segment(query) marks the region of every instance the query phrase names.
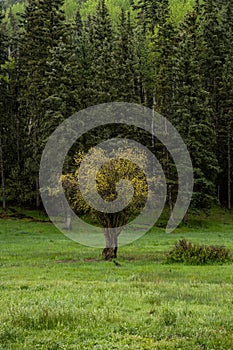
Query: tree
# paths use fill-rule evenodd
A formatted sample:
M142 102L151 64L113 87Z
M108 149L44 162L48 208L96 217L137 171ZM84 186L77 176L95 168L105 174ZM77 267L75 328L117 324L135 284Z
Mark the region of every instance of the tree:
M231 0L224 5L222 13L224 37L224 47L225 61L222 68L222 78L219 86L220 104L219 102L220 113L218 125L218 137L217 141L220 146L218 149L218 155L221 171L219 178L219 186L221 190L219 194L221 202L230 210L232 206L232 168L233 146L233 133L232 129L233 125L233 69L232 54L233 56L232 43L233 27L232 23L233 19L233 4Z
M153 33L155 28L158 23L159 19L159 13L161 4L162 5L163 1L159 0L139 0L137 4L133 4L133 9L138 11L137 16L138 21L142 23L145 33L147 29L152 33Z
M175 100L175 116L174 121L177 128L184 139L190 153L193 164L195 182L192 203L193 207L198 208L209 208L215 197L215 185L218 172L218 164L214 150L216 143L215 127L211 105L210 97L205 88L200 56L202 54L201 47L202 37L199 31L200 26L199 22L200 12L198 1L194 10L186 16L184 23L181 25L180 30L181 39L176 54L176 77Z
M154 109L166 118L173 124L174 118L174 103L175 81L175 77L174 60L176 52L177 42L177 31L170 17L170 7L167 0L161 3L159 7L158 14L157 24L155 33L152 37L151 44L153 51L153 58L155 69L154 75L153 96L153 109ZM167 200L170 210L171 215L172 215L177 189L177 178L174 163L171 158L167 149L163 146L154 144L154 152L159 155L167 178L168 188L168 196Z
M67 43L61 40L57 46L51 50L51 55L47 63L46 77L47 95L43 102L45 110L45 121L43 124L44 129L42 134L47 135L51 134L58 125L65 119L80 109L81 103L79 94L80 90L79 87L78 64L76 60L74 47L73 49L71 38L69 38Z
M95 164L96 160L100 160L104 164L99 171L96 178L96 189L85 186L85 193L81 192L78 177L80 173L80 165L83 160L85 154L81 152L75 154L75 169L73 173L68 173L62 176L62 183L73 209L78 213L87 213L96 219L103 230L106 245L102 253L105 259L108 260L117 257L118 239L123 226L127 224L143 207L148 195L148 187L147 183L151 179L146 179L142 170L138 167L136 163L130 161L127 159L140 159L146 165L147 160L145 155L142 151L135 155L135 151L131 149L124 150L118 153L114 154L114 158L109 158L103 149L99 149L93 148L92 155L90 163L85 168L85 175L84 183L95 177ZM133 186L134 192L130 202L123 210L115 212L103 212L102 207L98 210L92 208L85 199L85 195L94 194L96 190L102 198L111 208L111 204L117 199L120 190L117 185L121 179L129 180ZM126 197L127 193L123 192Z
M2 13L2 9L0 6L0 170L1 186L2 208L3 212L7 211L6 210L6 180L5 171L6 161L5 154L6 150L7 130L6 101L8 98L8 93L7 89L8 81L5 69L5 65L7 60L6 34L2 25L2 21L4 17Z
M23 20L24 31L21 38L20 51L20 85L19 106L21 117L24 123L27 139L25 146L25 161L26 173L28 174L27 185L32 184L29 190L32 202L36 199L36 205L38 208L40 204L39 189L38 172L41 154L46 140L51 129L47 130L46 125L51 116L48 112L46 115L46 104L43 102L49 97L50 91L47 77L48 63L52 61L53 56L56 49L64 39L65 35L65 28L64 24L65 20L64 12L60 9L63 4L63 0L30 0L27 5ZM49 125L54 128L58 124L59 120L49 120ZM55 119L58 116L54 114Z
M77 12L74 26L73 31L72 43L73 47L73 67L72 72L75 85L76 92L78 96L80 105L79 109L85 109L93 104L93 99L92 95L93 91L93 81L92 81L94 72L93 65L94 55L95 55L93 47L93 17L88 17L87 21L82 21L81 17L79 12Z
M215 123L216 130L218 128L219 114L219 104L220 100L219 95L219 85L221 81L222 73L222 66L224 62L224 58L225 54L223 48L223 34L224 36L223 30L221 14L220 8L215 0L205 0L203 7L203 12L201 16L201 27L203 39L202 44L202 55L200 55L202 66L202 72L204 79L205 89L208 91L213 112L213 116Z
M91 42L92 40L93 59L91 68L93 76L92 81L92 104L96 104L108 102L115 101L116 97L116 76L114 56L114 38L112 26L112 22L110 16L104 0L99 0L96 11L95 15L92 20L92 33L89 33L92 35Z
M134 45L134 34L133 29L131 24L130 13L126 16L125 12L122 8L120 22L118 26L118 30L116 43L114 52L117 71L116 74L118 86L117 95L117 99L127 102L139 102L139 97L135 94L137 94L137 64L136 51Z

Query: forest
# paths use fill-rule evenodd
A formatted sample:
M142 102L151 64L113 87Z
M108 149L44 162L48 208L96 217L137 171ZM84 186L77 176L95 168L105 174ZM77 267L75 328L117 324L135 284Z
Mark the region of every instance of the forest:
M201 350L230 350L233 343L233 273L233 221L232 217L233 193L233 0L0 0L0 292L0 349L10 350ZM178 224L175 215L180 192L183 202L193 197L188 211L178 210ZM112 118L110 106L134 106L117 114ZM184 153L193 167L194 181L183 181L192 179ZM91 110L108 111L99 114L95 125ZM132 111L142 110L140 124ZM194 183L193 192L187 190L187 182ZM54 137L52 147L46 147L54 134L61 137ZM165 142L171 135L173 149ZM164 138L153 129L165 132ZM158 120L166 121L160 129ZM102 204L97 209L92 202ZM175 225L169 226L173 218Z
M156 0L120 1L95 0L83 1L44 0L12 1L1 2L0 31L0 172L2 208L3 212L10 206L41 208L38 177L41 157L47 139L60 123L77 111L102 103L119 101L137 103L153 109L165 117L176 127L187 146L192 160L195 180L191 207L197 209L207 209L216 203L231 210L233 195L232 169L233 149L233 35L233 0L178 1ZM168 199L174 204L177 191L177 175L168 153L157 140L151 140L151 136L140 131L126 128L124 132L126 136L138 140L158 155L166 175L169 190ZM123 132L109 127L104 130L98 130L77 142L77 147L85 151L99 140ZM71 160L66 166L69 172L73 165Z

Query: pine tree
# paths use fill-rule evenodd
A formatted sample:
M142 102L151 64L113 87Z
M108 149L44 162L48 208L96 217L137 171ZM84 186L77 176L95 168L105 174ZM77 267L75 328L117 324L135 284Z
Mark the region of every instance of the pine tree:
M46 115L46 106L44 102L48 97L50 92L47 82L47 76L48 62L51 62L53 53L64 38L65 29L64 25L65 19L64 13L61 9L63 2L62 0L30 0L26 8L23 21L24 27L24 32L22 36L20 48L20 69L21 73L20 86L20 98L19 96L21 118L24 120L25 127L28 137L25 151L27 160L25 163L25 170L28 175L28 181L35 190L34 194L30 190L28 196L36 199L36 206L40 206L38 175L41 154L44 146L44 143L48 135L45 131L47 113ZM55 126L56 123L49 121L50 125Z
M153 103L154 76L155 70L153 56L151 48L151 35L148 35L148 32L144 30L144 23L140 21L134 25L133 32L133 45L135 53L135 75L136 77L135 82L136 94L141 104L151 108Z
M231 132L231 120L230 113L231 89L229 88L231 83L231 70L232 60L231 56L232 36L232 1L222 1L206 0L203 5L202 26L203 35L202 54L201 58L202 64L202 72L204 76L205 89L208 91L212 110L216 135L216 145L215 152L217 156L220 167L219 177L217 182L218 192L218 198L220 202L228 207L231 206L231 151L232 147Z
M129 12L127 17L122 9L120 21L118 28L117 40L115 50L114 52L117 71L116 73L117 77L118 88L117 93L117 100L121 100L127 102L138 102L139 100L138 96L136 96L137 90L137 63L136 54L134 46L134 35L132 25L131 26L130 14Z
M47 91L48 89L47 96L43 102L45 110L45 121L43 124L43 133L47 134L51 134L58 125L65 119L70 116L79 109L79 99L77 95L76 88L77 84L75 80L74 70L76 66L76 62L74 60L72 48L65 43L61 41L58 46L51 51L51 56L47 63L46 77Z
M182 136L187 146L191 156L194 170L194 190L192 203L194 208L209 208L215 197L215 185L218 172L218 164L214 150L216 139L210 99L209 95L204 86L204 78L201 71L202 69L200 57L202 37L199 31L200 23L199 25L200 8L197 0L195 9L191 13L186 16L184 23L180 29L180 34L181 38L176 55L176 64L175 117L174 122L178 130Z
M159 8L157 31L152 38L152 44L154 56L154 65L155 69L154 78L153 101L152 108L162 115L171 122L173 122L174 116L174 98L175 82L174 59L177 42L177 36L176 29L170 18L170 9L168 1L163 1ZM177 178L176 173L174 170L174 164L166 148L158 144L154 146L156 153L160 156L167 179L168 187L168 203L172 215L173 205L175 199L177 188ZM166 132L166 125L165 130Z
M154 53L155 78L154 85L154 92L155 98L156 110L162 114L171 121L172 119L172 109L174 94L174 59L176 47L177 36L176 29L170 18L170 9L168 1L164 1L160 6L158 22L157 28L157 32L152 38L152 45Z
M3 67L7 59L6 38L2 25L2 21L4 17L2 13L2 8L0 8L0 170L1 188L2 208L4 212L6 209L6 176L5 172L6 160L5 155L6 139L7 135L6 131L7 127L6 113L5 112L7 94L7 83L5 74Z
M224 51L223 37L224 35L221 17L220 13L220 9L217 4L217 1L213 0L205 0L203 6L203 10L201 27L203 35L202 50L202 56L200 57L202 64L202 72L204 79L205 88L209 93L210 100L213 111L213 117L215 122L216 130L218 129L218 123L220 111L219 103L220 101L219 90L219 86L221 81L222 73L222 67L224 63L225 54Z
M232 57L233 53L232 46L233 24L233 5L232 1L226 1L222 9L222 20L224 35L224 47L225 61L222 68L222 77L219 88L220 100L219 106L220 108L220 114L218 122L218 135L217 139L218 145L218 157L221 169L221 172L219 178L219 195L221 203L225 205L230 210L232 206L232 178L233 172L232 168L233 150L233 64Z
M233 173L232 169L233 149L233 69L232 58L233 50L230 50L223 67L223 79L220 86L220 93L222 98L220 103L221 111L219 124L218 139L218 144L220 147L218 154L219 158L219 162L221 167L221 175L219 179L219 185L221 190L220 195L220 201L230 210L232 206L232 179Z
M159 15L160 7L163 1L161 0L139 0L137 4L133 4L133 9L137 11L137 18L139 22L140 23L141 23L143 27L145 32L148 30L152 33L153 33L155 28L157 25L159 21Z
M99 0L97 7L95 16L93 18L93 34L92 38L93 58L92 69L93 77L92 84L93 104L98 104L106 102L115 101L116 97L116 76L114 56L114 38L113 34L112 23L109 13L104 0Z
M72 41L74 56L74 70L73 68L74 79L76 83L76 88L79 99L80 105L80 109L85 109L93 104L92 98L93 78L94 71L93 64L94 57L93 42L93 18L89 16L86 21L83 22L79 12L77 12L75 22L74 30L73 43Z

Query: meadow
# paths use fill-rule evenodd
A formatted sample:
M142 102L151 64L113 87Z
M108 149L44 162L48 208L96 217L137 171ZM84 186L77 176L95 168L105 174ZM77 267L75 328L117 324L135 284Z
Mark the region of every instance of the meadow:
M233 252L233 215L223 211L212 213L209 217L201 216L191 219L190 224L181 227L171 234L166 234L163 227L154 227L143 237L132 244L120 248L118 261L121 266L117 266L112 262L103 261L100 249L82 246L68 239L54 227L51 223L29 219L1 218L0 223L0 350L23 349L27 350L42 349L53 350L57 349L110 350L189 349L228 350L233 349L233 285L232 262L222 264L195 266L180 264L165 264L165 255L181 237L202 244L224 245Z

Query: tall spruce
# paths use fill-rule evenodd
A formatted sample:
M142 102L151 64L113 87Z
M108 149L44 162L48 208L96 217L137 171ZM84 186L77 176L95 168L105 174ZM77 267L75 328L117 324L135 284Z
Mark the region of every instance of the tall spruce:
M174 59L176 51L177 41L177 34L176 29L170 18L170 8L168 0L161 2L159 9L157 30L152 39L152 43L154 52L154 62L155 72L153 96L153 103L152 108L162 115L171 122L173 122L174 116L174 102L175 80ZM156 153L160 154L161 161L166 175L168 187L168 194L167 201L172 215L173 208L175 201L177 189L177 177L174 165L174 163L171 158L168 151L165 146L161 147L159 144L155 149ZM166 131L166 124L165 126L165 133Z
M175 101L175 117L174 122L178 130L182 136L187 146L191 156L194 170L194 188L192 204L196 208L209 208L215 197L215 186L218 170L218 164L214 150L216 138L210 98L204 84L205 78L202 74L202 63L200 59L202 36L200 32L200 25L199 21L200 13L200 7L197 0L195 8L191 13L187 15L184 22L180 28L180 40L176 56L176 78Z
M154 49L155 53L154 57L155 61L155 82L154 93L155 97L156 111L162 114L172 122L173 114L174 90L174 61L176 46L176 42L177 38L176 31L175 27L170 18L170 7L167 0L162 3L160 7L159 18L157 29L157 34L154 35Z
M4 212L6 209L6 155L7 149L6 151L7 142L6 144L7 138L7 121L6 110L7 106L6 101L8 96L7 87L7 77L5 74L4 66L6 62L7 58L6 35L2 23L4 16L2 12L2 8L0 6L0 171L1 187L2 209Z
M131 24L130 13L126 15L124 9L121 12L120 22L118 26L118 30L116 44L114 52L115 56L116 68L116 74L118 87L117 92L117 100L121 100L125 102L139 102L139 98L137 95L137 61L135 49L134 44L134 34L133 29Z
M133 9L137 11L137 18L139 22L140 23L141 23L145 32L148 30L152 33L153 33L155 28L159 21L159 17L160 5L161 7L163 1L161 0L140 0L136 3L138 4L133 3Z
M202 73L204 77L204 81L205 87L209 94L211 104L213 111L213 115L215 123L216 129L218 129L218 123L219 119L220 109L219 102L220 104L219 88L221 80L222 74L222 67L224 63L225 54L224 51L224 33L222 23L221 13L221 9L218 5L218 1L214 0L205 0L203 6L203 12L201 18L201 26L203 38L202 44L202 54L200 58L202 63Z
M4 21L4 25L1 29L6 35L4 54L8 56L6 61L2 66L2 77L4 77L4 81L0 86L4 86L6 94L2 94L4 105L5 131L7 134L5 141L5 156L6 160L5 164L6 190L7 197L16 204L20 204L23 197L23 193L20 180L23 176L23 168L24 158L22 152L20 139L24 139L23 126L21 129L21 124L19 116L18 105L17 99L19 90L18 86L19 74L19 34L20 30L19 21L19 16L9 11L8 16L8 21Z
M230 210L232 206L232 192L233 180L232 182L233 170L232 162L233 156L233 58L232 40L233 36L233 1L228 1L223 3L222 12L222 22L224 34L224 48L225 60L222 69L222 77L219 88L220 96L220 114L218 124L218 136L217 141L220 146L218 149L218 155L221 171L218 182L219 190L219 198L222 204L224 204Z
M93 104L97 104L116 100L116 75L114 55L114 37L111 19L106 5L105 0L99 0L96 11L95 15L93 18L92 46L93 53L92 72L93 76L92 81L92 100Z
M76 15L73 34L73 44L74 62L73 73L79 100L80 105L80 109L85 109L93 104L92 97L93 80L93 75L95 71L93 66L93 62L95 55L93 48L93 18L89 16L85 21L82 20L79 12L77 12Z
M25 10L25 14L23 19L24 31L22 35L20 49L20 68L21 72L20 89L20 94L19 98L21 118L24 120L25 128L27 131L27 138L25 154L27 159L25 160L26 171L28 178L27 184L31 184L28 195L32 201L36 200L36 207L40 205L38 174L41 154L48 134L46 132L46 124L47 120L45 100L49 96L49 92L46 73L48 69L48 62L51 62L53 53L63 39L64 35L64 26L65 16L61 8L63 4L63 0L29 0Z

